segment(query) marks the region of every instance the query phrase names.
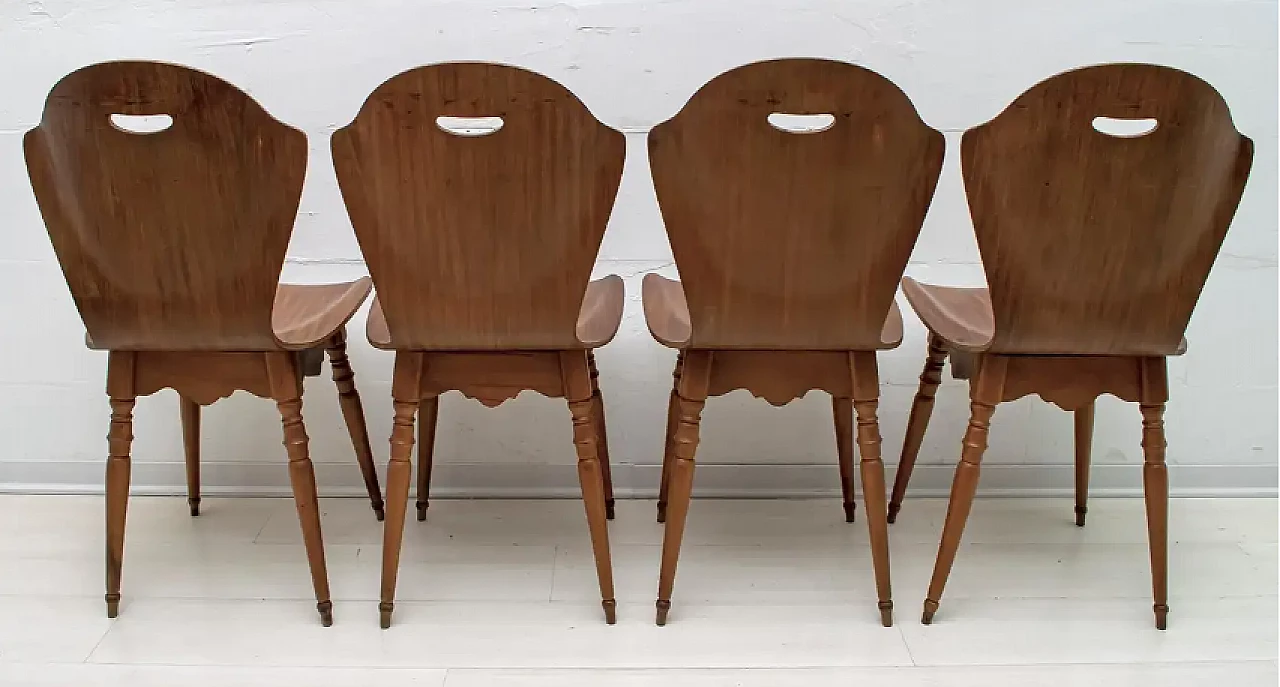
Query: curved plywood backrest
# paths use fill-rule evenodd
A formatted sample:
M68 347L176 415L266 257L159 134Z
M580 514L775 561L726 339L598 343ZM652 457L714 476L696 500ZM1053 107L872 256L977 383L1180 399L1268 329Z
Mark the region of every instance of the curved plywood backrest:
M568 348L579 345L575 332L578 313L621 177L625 148L623 135L598 122L573 93L546 77L514 67L478 63L445 63L413 69L384 82L368 98L353 123L333 134L332 145L334 163L344 200L379 295L394 348L447 350Z
M689 305L693 347L812 349L882 348L880 333L933 194L945 152L942 134L923 123L906 95L887 79L861 67L826 60L786 59L746 65L720 75L702 87L675 117L653 129L648 142L655 189Z
M1047 79L1024 93L995 119L964 134L962 164L967 195L991 293L996 329L990 350L1011 353L1168 355L1175 352L1242 194L1252 161L1252 142L1235 130L1226 103L1210 85L1191 75L1171 68L1137 64L1114 64L1079 69Z
M145 62L110 62L83 68L63 78L49 94L40 124L26 135L24 145L31 182L56 253L94 347L111 349L165 349L270 350L278 347L271 328L272 303L297 210L305 172L307 149L305 135L273 119L245 93L215 77L180 66Z

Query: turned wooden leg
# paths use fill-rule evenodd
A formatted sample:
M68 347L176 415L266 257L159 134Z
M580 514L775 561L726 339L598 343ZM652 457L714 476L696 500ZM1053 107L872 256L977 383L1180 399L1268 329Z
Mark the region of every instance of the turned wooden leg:
M591 413L597 439L598 454L604 487L606 514L608 520L613 520L615 516L615 503L611 473L611 466L606 426L605 411L598 381L598 372L593 351L588 351L587 355L592 393L591 400Z
M595 401L589 363L582 351L565 351L560 354L561 370L566 400L572 415L574 443L578 458L578 472L594 555L598 580L606 622L611 625L616 623L616 606L609 545L604 476L595 412Z
M882 626L892 627L892 609L890 563L884 468L881 455L881 442L877 414L879 387L877 361L875 352L860 351L850 353L853 388L853 405L857 415L857 439L861 458L860 467L880 614Z
M956 471L939 549L922 616L922 623L930 624L936 611L959 546L978 483L981 460L986 449L990 420L1002 396L1008 359L993 355L983 357L979 363L977 377L971 384L971 418L963 440L961 459Z
M928 349L924 368L920 376L920 383L909 416L905 436L888 509L887 519L889 523L895 522L931 416L934 405L936 391L941 382L941 374L947 355L947 350L943 341L937 334L930 332L928 339Z
M108 435L108 456L105 479L106 499L106 589L105 598L108 618L116 618L119 612L124 536L131 467L132 413L135 404L134 375L135 353L112 351L109 355L107 382L107 392L111 409L110 427Z
M657 523L665 523L671 467L673 459L674 436L678 423L677 409L678 405L678 393L685 352L679 351L673 373L673 386L669 396L668 410L664 441L664 449L658 501L657 506Z
M689 351L684 361L677 400L676 416L677 422L672 444L672 461L669 478L669 507L664 530L658 596L656 603L656 624L661 626L666 624L681 543L691 500L696 448L699 440L700 418L707 394L713 353L705 351Z
M289 461L289 474L312 578L318 610L323 625L327 627L332 624L332 609L322 537L320 517L313 465L309 455L308 439L302 417L301 376L292 353L266 353L266 364L272 395L277 404L281 417L284 441Z
M327 346L328 355L330 359L333 379L338 390L340 405L376 518L380 521L384 519L384 505L373 458L361 401L354 382L354 375L346 353L345 329L339 329L330 340Z
M392 391L394 412L393 426L390 441L390 457L387 473L387 507L388 517L384 525L380 604L380 626L385 629L390 627L407 507L409 488L412 476L412 457L414 441L414 422L421 398L421 380L425 356L419 352L396 352Z
M438 397L431 397L420 402L418 416L418 466L416 496L417 521L425 521L428 508L435 438L438 415Z
M180 410L183 436L190 516L199 516L200 494L200 409L199 404L184 397L180 397Z
M1086 405L1074 411L1075 479L1075 524L1080 527L1084 527L1086 519L1091 459L1091 448L1095 411L1095 402L1091 401Z
M845 520L850 523L855 522L855 507L853 465L853 403L851 398L832 397L832 401L841 488Z
M1165 459L1166 445L1163 417L1165 402L1168 398L1166 364L1164 358L1147 358L1142 360L1142 387L1140 401L1143 431L1142 444L1144 454L1143 481L1148 530L1153 591L1155 623L1159 630L1166 630L1168 611L1167 585L1168 573L1167 565L1168 477Z

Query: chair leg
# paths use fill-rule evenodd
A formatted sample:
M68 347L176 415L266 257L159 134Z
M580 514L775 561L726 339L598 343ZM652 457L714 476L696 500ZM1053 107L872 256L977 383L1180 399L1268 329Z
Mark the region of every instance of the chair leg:
M421 399L421 378L425 355L419 352L396 352L392 391L394 412L393 426L390 441L390 457L387 473L387 507L388 517L384 525L384 532L380 602L380 625L383 629L390 628L407 507L409 488L412 476L412 457L414 441L414 423Z
M309 453L308 439L302 417L301 376L292 353L266 353L265 358L272 396L276 402L281 416L283 436L289 462L289 475L313 582L318 611L323 625L327 627L333 623L332 610L323 543L314 469Z
M438 397L421 400L418 415L418 466L416 496L417 521L425 521L429 503L430 484L433 464L434 445L438 415Z
M668 410L664 441L664 449L658 501L657 506L657 523L666 523L666 515L671 467L673 460L674 435L678 424L678 391L684 358L684 351L679 351L673 374L673 386L669 396Z
M1149 358L1142 361L1142 389L1140 402L1143 430L1142 444L1144 455L1143 479L1152 577L1155 623L1158 630L1166 630L1169 607L1167 601L1168 478L1165 459L1166 443L1163 415L1168 394L1165 362L1164 358Z
M905 492L921 446L934 405L936 391L941 382L941 372L947 356L947 350L941 337L931 332L928 338L928 350L924 368L920 376L920 383L909 416L905 436L888 509L887 519L889 523L895 522L905 496Z
M850 353L854 407L857 415L857 439L861 458L860 467L879 608L883 627L891 627L893 623L887 515L885 503L886 493L884 468L881 455L881 439L877 416L879 388L876 354L867 350Z
M592 404L591 411L597 441L598 453L603 482L605 497L606 518L612 521L615 517L615 501L612 480L604 406L598 382L598 372L593 351L587 351L587 359L589 368L592 394L591 400Z
M1095 411L1095 402L1091 400L1088 404L1074 411L1075 479L1075 524L1079 527L1084 527L1086 519L1091 459L1091 448Z
M560 356L565 395L572 417L574 442L578 460L578 472L593 550L605 619L609 625L616 624L616 606L608 534L606 495L604 480L605 471L601 461L600 438L597 434L598 425L595 413L595 399L588 358L580 351L564 351Z
M996 406L1002 398L1004 380L1008 360L999 356L982 356L976 377L971 384L971 418L963 440L961 457L952 486L948 510L922 617L922 624L930 624L936 611L959 546L978 483L981 461L986 448L990 421Z
M656 624L662 626L666 624L681 543L691 499L696 449L699 441L700 419L707 395L713 353L705 351L690 351L684 359L676 405L677 424L672 441L672 460L669 478L669 508L664 530L658 596L656 603Z
M108 618L116 618L119 611L124 535L131 470L132 414L135 403L133 383L135 355L130 352L113 352L109 354L107 386L111 415L108 439L109 452L105 474L106 504L106 589L105 598Z
M851 523L855 521L855 488L853 472L853 404L850 398L833 397L832 401L838 460L843 505L846 522Z
M348 431L373 509L378 520L382 521L385 517L384 506L373 457L361 401L354 382L354 374L349 362L346 350L345 329L340 329L330 340L327 346L327 352L331 362L332 376L339 393L339 401Z
M189 507L191 516L198 516L201 498L200 477L200 425L201 409L199 404L184 397L180 397L180 407L184 446Z

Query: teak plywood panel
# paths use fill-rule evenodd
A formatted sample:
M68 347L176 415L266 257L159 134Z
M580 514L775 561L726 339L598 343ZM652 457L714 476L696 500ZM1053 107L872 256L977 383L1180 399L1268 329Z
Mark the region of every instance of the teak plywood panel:
M940 173L945 148L942 134L923 123L907 96L887 79L861 67L827 60L789 59L750 64L724 73L703 86L674 118L654 128L648 140L656 192L688 302L694 348L871 350L884 347L880 335L900 278L917 237ZM793 133L775 128L767 119L772 114L832 115L835 123L819 133Z
M995 333L988 350L1005 353L1168 355L1177 353L1191 314L1239 202L1252 163L1253 143L1235 130L1226 103L1213 87L1196 77L1169 67L1138 64L1114 64L1082 68L1049 78L1028 90L992 121L970 130L963 136L961 154L966 191L991 294ZM1113 136L1093 128L1096 118L1155 119L1155 129L1144 135Z
M354 122L333 134L333 157L344 200L378 291L392 348L430 350L580 349L575 331L583 298L621 177L625 146L622 134L598 122L571 92L548 78L514 67L474 63L445 63L409 70L383 83L367 99ZM486 135L457 135L436 124L439 117L499 117L502 127Z
M278 350L272 327L273 300L299 202L307 158L306 136L273 118L243 92L216 77L176 65L144 62L112 62L85 67L63 78L48 95L40 125L28 133L23 143L32 184L56 253L94 346L114 350ZM110 115L169 115L173 121L167 130L138 134L116 127Z

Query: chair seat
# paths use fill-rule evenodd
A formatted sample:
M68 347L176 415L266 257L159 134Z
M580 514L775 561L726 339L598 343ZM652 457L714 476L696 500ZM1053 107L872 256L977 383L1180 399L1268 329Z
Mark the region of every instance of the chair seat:
M309 285L280 284L277 290L272 313L272 325L276 337L284 348L291 350L308 349L322 343L345 325L368 296L372 288L372 280L367 276L351 282Z
M945 341L949 349L973 353L984 352L990 345L995 333L995 325L991 299L988 289L984 287L951 287L925 284L905 276L901 283L903 292L910 304L926 327ZM1184 336L1173 355L1180 355L1187 350L1187 342Z
M685 294L681 282L650 273L644 278L642 286L642 298L646 322L653 337L665 346L680 349L687 348L692 332L690 315ZM896 301L892 302L881 331L881 349L893 349L901 342L903 334L903 322L900 309Z
M588 283L584 294L576 326L576 334L581 348L592 349L605 345L615 337L620 325L625 297L623 280L615 274ZM387 350L393 349L389 330L379 298L375 295L367 322L367 335L370 342L375 348Z

